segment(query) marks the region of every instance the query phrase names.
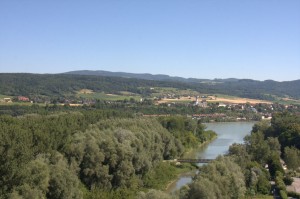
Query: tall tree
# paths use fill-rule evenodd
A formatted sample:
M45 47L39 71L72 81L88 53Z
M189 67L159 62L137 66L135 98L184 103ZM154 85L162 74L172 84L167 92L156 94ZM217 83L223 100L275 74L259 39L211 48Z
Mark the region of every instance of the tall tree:
M289 169L291 169L295 170L300 167L300 150L296 149L298 148L292 147L285 147L284 150L284 158L285 162L287 165Z

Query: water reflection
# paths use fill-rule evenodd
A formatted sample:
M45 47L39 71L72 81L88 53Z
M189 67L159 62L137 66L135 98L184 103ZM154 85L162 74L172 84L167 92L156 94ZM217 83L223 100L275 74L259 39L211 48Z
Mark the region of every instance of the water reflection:
M211 143L201 147L198 149L192 151L185 155L185 158L192 158L215 159L218 155L223 155L227 153L230 145L234 143L243 143L243 138L250 133L255 122L229 122L225 123L206 123L207 130L211 130L215 131L219 136ZM195 172L191 173L182 174L177 181L171 184L168 188L167 192L171 193L179 189L183 186L191 182L192 180L192 176L196 173ZM203 164L199 164L200 167Z

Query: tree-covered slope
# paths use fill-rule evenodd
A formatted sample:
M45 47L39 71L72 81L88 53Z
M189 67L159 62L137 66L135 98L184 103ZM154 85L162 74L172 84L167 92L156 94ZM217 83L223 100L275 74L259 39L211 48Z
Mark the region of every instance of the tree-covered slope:
M117 188L135 190L143 186L142 177L164 159L180 157L184 149L180 141L173 136L169 131L162 127L157 120L148 118L123 117L122 113L116 114L111 118L110 113L89 111L90 112L49 115L45 116L33 115L16 118L7 116L0 116L0 198L83 198L83 192L98 191L103 193Z
M142 91L140 88L157 86L160 87L174 87L183 89L189 86L183 83L179 83L156 81L123 78L117 77L90 76L76 75L66 75L58 74L54 75L44 74L0 74L0 93L2 94L15 96L20 95L34 95L57 96L63 96L74 93L81 89L90 89L94 91L112 93L120 91L128 91L138 93Z
M2 74L0 76L0 94L15 96L19 95L34 96L42 95L45 96L66 96L74 94L77 91L81 89L90 89L97 92L115 93L121 91L129 91L135 93L146 95L151 93L150 87L170 87L182 89L190 89L204 93L216 94L217 93L243 97L262 99L272 99L274 95L282 97L286 96L299 99L300 97L300 80L282 82L278 82L270 80L264 81L259 81L244 79L235 79L231 81L225 81L216 83L208 82L195 82L169 81L158 81L132 78L88 75L55 74Z
M146 80L165 81L171 81L186 82L190 82L190 83L194 82L196 83L202 81L211 81L207 79L186 78L179 77L175 77L167 75L159 74L155 75L147 73L138 74L138 73L117 72L113 72L100 70L93 71L89 70L80 70L78 71L74 71L66 72L65 74L85 75L102 76L118 77L131 78L142 79Z

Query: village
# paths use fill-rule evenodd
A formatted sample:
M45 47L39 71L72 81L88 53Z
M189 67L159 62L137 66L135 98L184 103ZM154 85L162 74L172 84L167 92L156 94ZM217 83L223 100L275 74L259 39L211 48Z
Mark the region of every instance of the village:
M287 110L292 112L300 109L299 105L290 105L275 103L269 101L254 99L232 97L228 97L213 95L197 95L193 96L189 95L179 95L168 93L169 94L164 94L150 98L141 98L138 100L131 98L129 100L125 98L122 101L122 96L118 96L120 100L105 100L89 98L65 98L61 97L52 99L45 99L37 97L18 96L14 97L5 97L0 99L0 103L6 105L14 104L23 105L27 105L34 104L42 106L49 105L57 105L71 107L79 107L86 106L97 107L97 104L104 102L105 106L114 106L119 105L131 107L135 105L141 107L146 106L161 107L159 108L165 112L160 111L154 114L144 113L142 110L144 117L155 117L168 116L173 113L167 110L182 109L190 109L194 111L184 111L181 113L195 119L202 120L206 122L211 121L235 121L258 120L270 120L274 112ZM107 94L107 96L112 97L116 95Z

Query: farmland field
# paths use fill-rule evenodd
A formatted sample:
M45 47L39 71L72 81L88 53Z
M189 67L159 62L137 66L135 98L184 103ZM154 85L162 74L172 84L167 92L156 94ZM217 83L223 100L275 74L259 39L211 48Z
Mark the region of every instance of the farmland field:
M209 95L205 98L202 99L204 99L209 103L214 103L218 102L221 103L238 104L242 104L240 103L246 104L244 103L256 104L260 103L271 104L272 102L270 101L253 99L236 97L232 96L225 96L219 97L219 95ZM179 102L185 103L187 102L191 102L196 100L197 99L193 96L194 97L189 97L171 98L167 98L159 100L158 103L162 103ZM201 99L202 98L198 99L201 100Z
M85 93L79 92L78 91L77 96L80 97L88 99L95 99L111 101L124 100L128 100L132 98L135 100L139 100L142 98L138 95L131 95L128 93L124 93L121 95L112 94L108 94L101 92L93 92Z

